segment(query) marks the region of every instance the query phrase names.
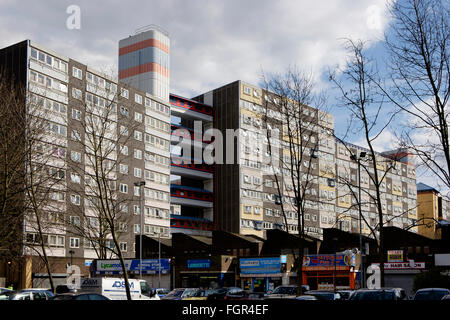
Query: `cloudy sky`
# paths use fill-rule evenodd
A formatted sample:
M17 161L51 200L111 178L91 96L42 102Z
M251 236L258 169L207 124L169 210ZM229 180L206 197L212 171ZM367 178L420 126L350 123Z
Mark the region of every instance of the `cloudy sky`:
M70 1L62 0L0 0L0 48L26 39L30 39L98 70L117 70L118 41L134 33L137 28L152 24L156 24L168 31L171 40L170 73L171 92L188 97L194 96L239 79L257 85L262 73L283 72L291 64L314 73L318 84L318 88L332 92L327 76L328 69L344 64L346 53L343 46L344 38L368 40L374 53L379 50L381 37L389 22L385 13L386 0L362 0L358 1L344 0L322 1L298 0L221 0L146 0ZM67 29L67 20L70 16L66 9L73 5L79 6L81 15L80 29ZM333 107L333 92L329 101L330 111L335 114L337 130L345 128L348 115ZM375 141L379 151L392 147L395 140L392 131L388 131ZM353 142L359 142L359 137L353 137Z

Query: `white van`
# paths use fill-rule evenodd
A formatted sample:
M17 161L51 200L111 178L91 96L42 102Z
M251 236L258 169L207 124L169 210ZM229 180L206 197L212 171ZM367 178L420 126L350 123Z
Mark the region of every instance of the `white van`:
M125 286L125 282L123 278L108 278L105 277L101 278L81 278L80 291L85 292L90 292L100 294L112 300L127 300ZM132 300L161 300L154 289L153 291L145 280L135 279L129 279L130 292Z

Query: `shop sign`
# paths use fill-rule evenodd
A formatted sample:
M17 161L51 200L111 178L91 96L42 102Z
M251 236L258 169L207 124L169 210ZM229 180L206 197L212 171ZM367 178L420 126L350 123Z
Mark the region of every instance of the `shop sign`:
M281 260L279 256L275 258L246 258L240 259L240 266L241 274L279 274L281 267Z
M168 273L170 266L169 259L161 259L159 264L158 259L142 259L142 273L147 274L157 274L160 265L162 274ZM120 260L96 260L96 274L122 274L122 268ZM140 259L126 259L125 263L127 270L131 272L138 273L140 272Z
M401 250L388 250L387 253L387 258L388 262L403 262L403 251Z
M355 258L353 254L349 255L339 254L337 255L315 255L305 256L303 260L303 267L325 267L344 266L355 266ZM334 261L336 256L336 262Z
M387 270L396 270L415 269L425 269L425 262L412 262L414 263L406 262L400 262L398 263L384 263L384 269ZM374 263L374 265L378 265L379 267L379 263Z
M211 260L209 259L203 259L199 260L187 260L187 268L190 269L209 269L211 266Z

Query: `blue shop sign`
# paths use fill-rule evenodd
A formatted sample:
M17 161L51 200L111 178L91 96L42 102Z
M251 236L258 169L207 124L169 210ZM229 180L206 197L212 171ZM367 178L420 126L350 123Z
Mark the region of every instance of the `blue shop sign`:
M240 269L242 274L276 274L280 273L281 264L280 257L274 258L246 258L240 259Z
M169 259L160 259L160 261L157 259L142 259L142 274L157 274L160 266L161 274L167 274L170 269L170 263ZM96 260L96 274L122 274L122 269L120 260ZM140 272L140 259L126 259L125 263L127 270L136 273Z
M190 269L199 269L199 268L203 269L207 269L211 267L211 260L209 259L203 259L201 260L187 260L187 268Z

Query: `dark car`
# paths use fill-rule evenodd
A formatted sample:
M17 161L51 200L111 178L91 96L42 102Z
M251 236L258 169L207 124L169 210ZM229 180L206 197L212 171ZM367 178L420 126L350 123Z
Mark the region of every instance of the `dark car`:
M381 289L359 289L352 293L349 300L356 301L391 301L400 300L398 294L395 289L389 288L385 288Z
M162 296L161 300L181 300L183 294L185 290L185 288L176 288L171 291L163 297Z
M224 300L250 300L249 297L249 293L246 291L240 288L230 288L224 297Z
M306 301L315 301L319 300L316 296L312 295L300 295L295 298L295 300Z
M312 291L307 291L303 294L307 295L311 295L314 296L319 300L342 300L342 298L340 294L336 292L337 293L335 293L331 291L315 290L310 290Z
M94 293L64 293L62 294L58 294L52 299L55 300L97 300L95 301L104 300L110 300L110 299L102 295Z
M233 292L237 292L242 291L242 289L238 287L230 287L226 288L217 288L212 291L207 297L207 300L224 300L225 298L225 297L229 291Z
M266 295L266 299L295 299L298 294L297 293L298 286L296 285L282 285L277 287ZM304 292L308 290L309 290L309 286L304 286L303 284L302 288Z
M51 291L44 289L25 289L18 291L13 294L9 296L9 300L51 300L54 296L54 295Z
M251 292L253 293L249 293L248 298L250 300L264 300L265 296L264 292Z
M72 288L67 285L58 285L55 290L56 294L70 293L74 293L78 291L74 288Z
M336 291L341 295L342 300L347 300L351 297L349 296L355 291L353 290L340 290Z
M424 288L416 291L414 295L412 300L440 300L445 296L450 294L450 290L445 288Z
M443 296L441 300L449 300L450 302L450 294Z

